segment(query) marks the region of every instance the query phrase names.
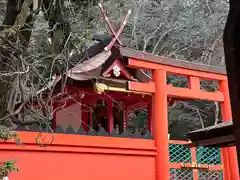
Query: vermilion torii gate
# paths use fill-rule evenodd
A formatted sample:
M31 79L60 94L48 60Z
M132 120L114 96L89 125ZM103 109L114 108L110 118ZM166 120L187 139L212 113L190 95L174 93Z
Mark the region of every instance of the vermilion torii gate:
M152 70L153 81L148 83L134 82L128 82L128 89L133 91L153 93L152 124L153 134L155 141L155 145L157 149L156 164L155 163L156 171L156 180L169 180L170 176L169 177L168 140L168 97L184 100L192 100L197 99L201 100L216 101L220 103L221 107L222 117L225 122L232 119L230 102L227 78L224 72L220 72L218 68L198 65L179 61L173 62L173 66L165 65L168 59L163 57L160 61L150 58L154 56L144 54L132 55L129 54L129 57L137 57L128 59L128 67L135 68ZM239 180L238 165L237 160L236 147L222 148L224 165L226 167L224 173L224 179ZM172 74L186 76L188 79L188 88L178 88L167 84L167 74ZM219 91L215 92L205 92L200 89L200 80L217 80L219 83Z

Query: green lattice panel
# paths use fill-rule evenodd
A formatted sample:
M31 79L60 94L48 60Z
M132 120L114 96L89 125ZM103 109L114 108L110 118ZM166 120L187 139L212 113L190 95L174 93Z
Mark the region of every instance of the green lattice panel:
M200 164L212 164L214 165L221 164L221 161L220 148L210 148L202 147L198 147L196 152L197 154L197 163Z
M190 148L188 148L181 144L169 144L169 161L175 163L189 163L193 162L191 160L191 153Z
M222 171L213 171L199 170L198 176L199 178L199 180L223 180L223 175Z
M171 170L170 168L170 180L193 180L193 173L191 169L176 169L172 168Z

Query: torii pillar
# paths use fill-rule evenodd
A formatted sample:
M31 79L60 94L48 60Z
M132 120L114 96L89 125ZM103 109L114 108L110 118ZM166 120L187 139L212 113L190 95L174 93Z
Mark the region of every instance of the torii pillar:
M152 131L153 137L155 144L156 149L155 166L155 180L169 180L170 178L169 154L168 147L168 108L167 95L168 97L167 90L168 90L167 86L167 74L166 70L160 68L154 69L156 65L153 63L154 68L149 66L153 73L153 81L148 83L132 82L128 82L128 89L140 92L146 92L152 94ZM133 59L129 59L129 66L137 67L139 68L138 60Z
M155 161L155 165L156 171L155 169L156 180L169 180L170 178L169 160L168 143L168 111L167 94L166 90L167 82L166 83L167 78L167 74L165 70L158 69L153 71L153 81L155 85L155 91L153 94L153 115L152 119L153 127L152 125L153 131L153 135L155 142L156 149L157 153Z

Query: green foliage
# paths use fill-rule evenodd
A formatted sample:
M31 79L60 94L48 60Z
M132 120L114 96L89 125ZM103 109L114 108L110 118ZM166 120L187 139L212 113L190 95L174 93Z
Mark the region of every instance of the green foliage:
M18 169L15 165L16 161L14 160L9 160L9 161L2 163L4 164L0 166L0 180L4 178L4 177L8 175L9 171L10 172L18 171Z
M186 77L180 76L170 75L168 76L167 77L167 82L168 84L172 84L172 86L176 87L180 87L184 88L185 86L185 89L188 85L188 82Z
M148 113L146 109L141 109L143 110L140 110L130 114L129 119L128 125L128 129L129 129L134 132L134 131L138 130L143 133L148 129Z
M16 161L14 160L10 160L6 162L5 162L1 165L0 166L0 180L4 178L3 177L7 176L7 175L9 172L18 171L18 169L15 165ZM11 129L7 127L0 125L0 140L4 140L4 141L12 139L16 139L18 141L19 139L17 133Z
M18 138L17 132L12 130L12 129L2 125L0 125L0 139L5 141L8 140L12 139L13 137L14 139Z

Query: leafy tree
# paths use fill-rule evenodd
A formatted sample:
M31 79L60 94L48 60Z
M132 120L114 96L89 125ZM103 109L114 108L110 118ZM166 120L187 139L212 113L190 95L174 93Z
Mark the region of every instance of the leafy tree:
M2 22L0 29L0 94L0 139L7 140L14 138L19 142L18 136L14 130L18 125L23 124L39 123L49 127L53 115L52 106L53 97L52 92L54 84L49 84L52 80L55 74L62 75L68 68L69 59L73 50L82 48L89 44L91 38L86 34L91 27L89 18L86 18L86 13L92 5L93 1L75 1L53 0L2 0L0 3L0 19ZM15 170L14 161L7 161L0 168L0 179L9 172ZM78 32L76 36L77 25L84 29L84 33ZM37 109L28 102L34 102L40 107ZM76 38L79 34L84 34L80 39ZM46 97L46 90L48 90L48 97L46 101ZM85 25L89 22L89 29Z

